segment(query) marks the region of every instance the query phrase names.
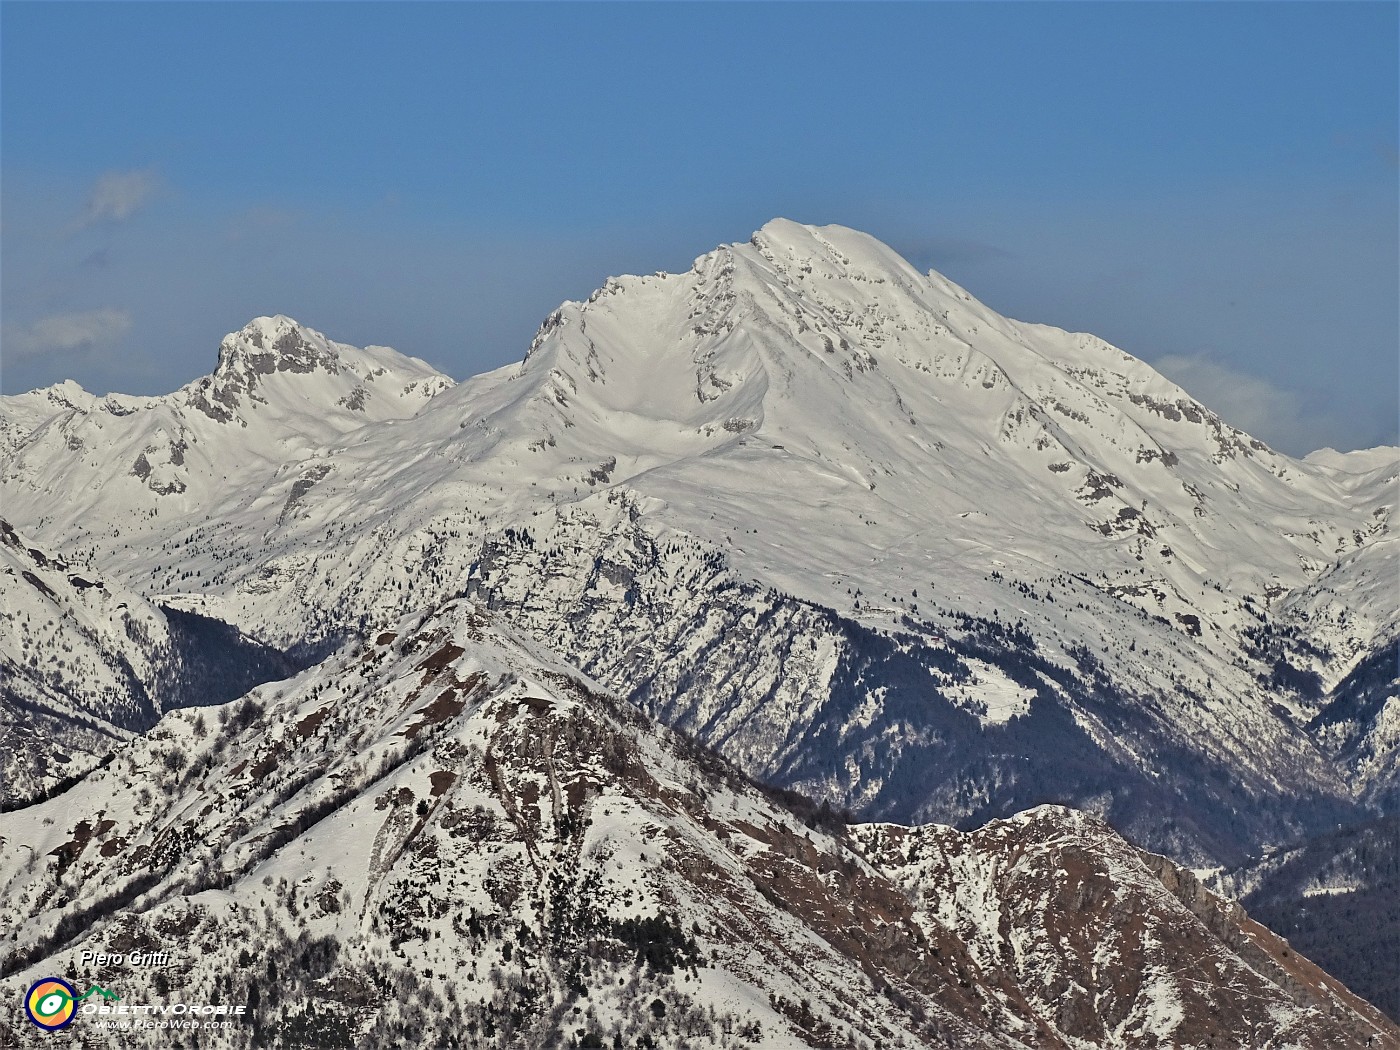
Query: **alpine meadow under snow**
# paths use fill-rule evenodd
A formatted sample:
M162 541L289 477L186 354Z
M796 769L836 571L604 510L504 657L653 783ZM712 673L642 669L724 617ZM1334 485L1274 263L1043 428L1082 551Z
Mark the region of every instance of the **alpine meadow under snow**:
M1147 365L1094 337L1007 319L864 233L778 221L674 274L618 278L546 318L521 362L460 383L387 347L348 347L283 316L258 318L222 341L213 373L163 397L96 396L71 383L0 399L0 562L4 569L0 930L6 988L69 971L86 947L178 949L176 969L119 975L129 996L254 1004L247 1024L199 1036L209 1046L396 1046L413 1030L426 1046L1399 1047L1398 1013L1396 912L1381 906L1400 790L1400 557L1392 527L1400 449L1287 457L1231 426ZM1276 924L1331 890L1364 903L1352 940L1295 921L1285 943L1230 898L1254 894ZM45 1038L18 1013L9 1031L25 1045ZM84 1017L72 1029L95 1046L109 1040Z

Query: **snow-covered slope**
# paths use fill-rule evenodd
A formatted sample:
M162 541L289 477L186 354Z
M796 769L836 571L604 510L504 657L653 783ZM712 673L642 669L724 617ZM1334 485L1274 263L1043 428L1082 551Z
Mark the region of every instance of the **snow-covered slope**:
M87 566L75 565L31 543L0 517L0 807L8 808L50 791L99 762L132 733L148 729L165 709L226 701L260 683L292 673L295 668L283 655L240 636L236 629L207 618L163 608L115 584Z
M154 672L165 623L157 610L134 594L111 591L90 573L85 574L22 539L8 523L0 519L0 734L0 806L36 796L70 776L84 772L134 730L155 721L155 707L145 687L141 671Z
M162 535L161 520L216 519L231 506L228 500L273 482L288 465L312 458L328 445L347 441L364 426L409 418L453 382L424 363L383 347L357 348L335 342L282 316L257 318L221 342L215 372L161 397L93 396L72 383L4 399L0 410L8 452L4 466L7 506L44 508L37 520L25 516L22 525L68 543L94 532L93 549L109 551L137 545L147 549L152 537Z
M853 1047L1158 1047L1206 1044L1199 1036L1248 1033L1262 1045L1335 1048L1400 1045L1394 1026L1239 913L1205 894L1173 893L1182 873L1160 858L1151 865L1102 825L1050 807L970 837L945 828L847 827L800 800L760 788L718 757L659 727L534 645L515 639L475 604L461 599L346 648L321 665L216 711L177 711L58 798L0 818L0 938L11 946L2 969L7 990L59 972L138 1004L175 1001L246 1006L242 1024L181 1034L194 1046L326 1045L447 1046ZM91 1045L128 1045L131 1035L82 1014L73 1031ZM1126 934L1084 953L1086 902ZM82 951L124 953L169 952L164 968L83 961ZM937 881L919 842L958 856L965 880ZM17 1046L47 1039L14 1010L2 1022ZM1106 1027L1075 1005L1108 1003L1126 1019ZM1073 941L1046 943L1037 926L1080 929ZM979 918L989 902L1023 938ZM1201 983L1181 974L1215 964L1223 979ZM1021 942L1042 946L1022 963Z
M51 387L3 397L3 410L0 414L0 455L8 456L49 418L74 412L85 413L92 410L101 400L70 380Z
M302 435L285 399L252 400L259 383L304 381L312 350L244 351L257 365L221 369L171 398L213 427L205 455L257 467L204 478L201 498L143 429L108 437L109 416L96 411L51 415L5 460L2 489L14 520L64 550L87 552L128 586L178 607L209 613L280 647L374 629L401 614L466 590L620 694L725 751L751 771L890 820L978 820L1051 799L1086 807L1177 857L1235 863L1252 847L1336 822L1378 802L1397 747L1386 715L1341 733L1321 728L1349 676L1399 634L1393 588L1395 460L1384 451L1293 461L1231 427L1145 364L1093 337L1005 319L938 274L920 274L884 245L853 230L774 221L744 244L719 247L682 274L619 278L547 318L522 362L447 389L429 375L381 422L354 428L331 408ZM2 413L29 421L33 396ZM140 444L149 473L130 475ZM1365 751L1359 773L1345 756Z
M1035 1010L1090 1046L1303 1046L1312 1036L1305 1030L1315 1016L1331 1012L1344 987L1247 915L1241 906L1208 892L1194 875L1166 859L1136 850L1092 817L1057 807L1040 807L967 833L935 825L913 828L884 825L855 825L851 834L866 856L911 896L915 920L929 928L956 930L979 968L1005 971ZM1360 1043L1395 1038L1383 1031L1352 1036ZM1305 1007L1299 1012L1275 1005L1281 993Z

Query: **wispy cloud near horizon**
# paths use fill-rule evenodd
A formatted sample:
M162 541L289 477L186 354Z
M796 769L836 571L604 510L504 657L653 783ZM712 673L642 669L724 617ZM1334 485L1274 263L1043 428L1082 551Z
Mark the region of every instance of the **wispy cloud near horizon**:
M6 329L4 343L6 356L21 360L52 354L84 352L118 339L130 330L132 322L129 311L103 307L102 309L51 314L21 328Z
M109 171L101 175L92 186L83 213L72 221L65 232L70 235L100 225L125 222L144 206L159 190L160 180L154 169L138 169L126 171Z
M1169 354L1152 361L1151 365L1230 424L1286 454L1301 457L1320 448L1345 444L1338 437L1349 432L1348 422L1336 418L1335 414L1309 406L1298 392L1281 387L1265 379L1222 364L1206 354L1192 355ZM1379 436L1371 442L1358 432L1354 447L1365 447L1385 442L1386 438Z

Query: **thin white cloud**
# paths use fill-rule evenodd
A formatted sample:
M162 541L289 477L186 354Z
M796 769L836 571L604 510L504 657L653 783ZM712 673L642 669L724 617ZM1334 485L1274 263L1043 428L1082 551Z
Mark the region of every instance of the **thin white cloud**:
M15 361L44 355L86 351L119 338L131 328L131 318L128 311L108 308L86 311L55 314L40 319L25 327L7 331L3 346L4 355Z
M1185 390L1231 425L1290 455L1301 456L1327 444L1348 444L1343 435L1347 428L1330 416L1309 410L1298 393L1282 388L1262 378L1235 370L1205 355L1167 355L1152 361L1153 367Z
M1182 387L1232 425L1251 434L1258 435L1273 422L1281 418L1297 417L1300 407L1298 396L1263 379L1233 370L1206 356L1167 355L1152 362L1157 370Z
M106 223L124 222L139 210L155 193L159 185L159 179L151 168L127 171L110 171L100 176L92 187L83 213L68 228L71 233Z

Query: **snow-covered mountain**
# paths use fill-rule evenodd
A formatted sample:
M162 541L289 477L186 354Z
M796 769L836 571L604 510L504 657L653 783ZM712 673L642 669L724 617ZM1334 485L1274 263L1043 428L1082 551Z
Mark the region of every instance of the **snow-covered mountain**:
M4 601L0 609L0 808L9 808L55 790L106 758L118 743L154 724L162 712L173 707L213 705L238 697L257 684L287 676L304 665L242 636L235 628L202 616L164 608L109 582L102 575L33 545L0 517L0 579Z
M99 985L131 1008L171 1001L246 1007L230 1028L181 1032L188 1046L594 1046L1066 1048L1273 1045L1323 1050L1400 1045L1400 1029L1168 860L1137 852L1096 819L1047 806L969 834L944 827L850 826L793 796L760 787L719 757L656 724L462 599L347 646L318 666L214 711L175 711L62 796L0 818L0 938L6 989L59 973L83 988ZM102 1028L104 1017L81 1014L71 1032L89 1046L129 1045L132 1032ZM38 1045L46 1038L15 1009L3 1021L9 1045ZM82 953L169 952L164 965L143 968Z
M360 349L333 341L282 316L258 318L221 342L215 371L164 397L93 396L72 383L4 399L5 473L10 482L62 494L62 513L32 524L48 533L72 538L71 522L89 531L98 521L112 526L99 549L124 549L160 530L132 519L195 516L202 520L216 519L231 494L242 496L277 477L286 464L348 439L364 426L408 418L453 382L426 364L383 347Z
M115 591L90 572L82 571L23 540L7 522L0 518L0 571L3 575L3 605L0 609L0 806L35 797L66 778L86 771L134 730L153 724L158 710L146 687L155 677L166 638L164 619L156 608L134 593Z
M215 374L163 399L89 401L65 387L2 402L15 449L2 465L6 511L19 526L166 606L208 614L281 649L377 630L400 615L464 592L636 705L722 751L748 771L880 819L974 823L1048 800L1077 805L1182 861L1238 864L1254 849L1392 805L1400 700L1383 686L1362 705L1344 698L1397 633L1396 541L1389 527L1400 463L1394 449L1292 460L1231 427L1146 365L1093 337L1005 319L938 274L920 274L884 245L853 230L774 221L745 243L703 255L687 273L613 279L585 302L565 304L545 321L522 362L456 385L390 350L355 352L283 319L257 322L227 341ZM387 399L355 409L359 389Z

